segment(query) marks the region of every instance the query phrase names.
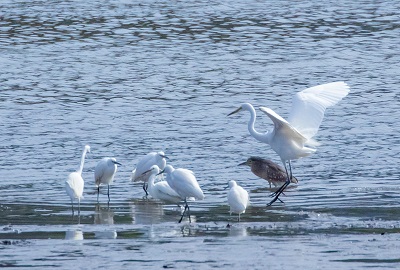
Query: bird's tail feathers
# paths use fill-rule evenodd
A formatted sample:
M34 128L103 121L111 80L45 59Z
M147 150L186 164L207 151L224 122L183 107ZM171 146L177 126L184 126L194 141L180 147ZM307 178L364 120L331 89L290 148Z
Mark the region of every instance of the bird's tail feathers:
M314 139L311 138L307 140L305 144L307 145L315 148L321 145L321 143Z

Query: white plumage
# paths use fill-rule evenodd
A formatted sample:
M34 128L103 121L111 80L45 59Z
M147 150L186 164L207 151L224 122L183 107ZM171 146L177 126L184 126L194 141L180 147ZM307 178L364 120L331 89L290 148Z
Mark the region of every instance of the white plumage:
M160 169L157 165L153 165L150 170L151 173L148 182L148 189L147 189L150 195L155 199L156 199L168 202L172 202L177 204L182 200L178 193L172 189L169 185L167 181L160 181L155 183L156 176L160 173Z
M110 201L109 188L110 184L113 182L115 174L116 174L117 170L117 165L122 165L118 162L117 162L115 158L112 158L106 157L101 160L100 160L96 166L94 174L95 180L95 184L97 187L98 192L97 197L97 202L99 199L100 185L107 185L108 187L108 201Z
M230 214L235 213L239 215L238 219L240 222L240 214L245 213L250 201L249 202L249 197L248 192L236 183L236 181L232 180L230 181L229 182L229 187L230 189L228 193L228 203L230 207Z
M279 155L285 167L288 176L285 184L274 194L274 198L268 205L276 201L285 188L289 185L292 174L290 161L311 155L317 149L311 147L317 144L312 138L317 133L325 112L326 108L334 105L349 93L349 86L343 82L334 82L305 89L294 96L291 110L288 122L271 109L266 107L260 107L261 111L268 115L274 125L273 129L265 133L261 133L255 130L254 126L256 117L256 113L252 105L248 103L244 103L236 110L229 115L233 114L242 110L246 110L250 112L251 118L248 124L248 129L251 135L256 139L262 142L269 144L274 151ZM288 172L286 164L288 162L289 171Z
M190 222L190 211L189 207L187 203L188 198L193 198L197 200L203 200L205 196L197 181L195 176L193 172L189 170L181 168L175 169L170 165L167 165L164 170L164 172L166 175L166 179L169 185L181 198L185 203L185 209L183 213L179 222L181 222L187 209L188 212L189 220Z
M78 214L80 214L80 201L83 197L84 183L84 181L82 177L82 173L84 165L85 158L87 152L90 152L90 146L87 144L84 148L81 158L81 161L79 169L75 172L70 173L65 184L66 191L71 200L72 210L72 212L74 215L73 200L77 199L78 201Z
M143 183L143 188L146 193L146 195L148 194L146 185L151 174L150 169L153 165L157 165L162 171L164 169L166 165L166 161L167 157L166 157L164 152L160 151L161 152L152 152L142 157L138 162L135 168L132 172L131 175L131 179L133 182L137 182L142 181Z

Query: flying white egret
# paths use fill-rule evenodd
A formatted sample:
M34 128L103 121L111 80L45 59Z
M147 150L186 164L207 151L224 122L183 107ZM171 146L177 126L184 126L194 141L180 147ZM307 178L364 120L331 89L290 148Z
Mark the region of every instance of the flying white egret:
M117 171L117 165L122 165L118 162L117 162L115 158L112 158L106 157L101 160L100 160L96 166L94 174L95 180L95 184L97 187L98 194L97 195L97 201L99 201L100 185L105 184L108 186L108 202L110 202L110 195L109 193L110 189L110 185L113 181L115 175Z
M203 200L205 196L199 185L193 172L189 170L181 168L175 169L170 165L167 165L163 171L166 175L166 179L170 187L178 193L180 197L185 203L185 207L180 219L179 222L180 224L187 209L189 218L189 222L191 222L190 215L190 210L187 201L191 197L197 200Z
M148 193L147 190L147 186L148 180L151 174L150 168L154 165L156 165L162 170L164 169L166 165L166 161L167 157L164 152L160 151L161 152L152 152L142 157L137 164L136 168L132 171L131 175L131 179L134 183L135 182L143 181L143 189L145 192L147 197ZM148 172L145 175L144 172Z
M273 195L274 197L268 206L275 202L279 196L290 183L292 177L291 160L293 160L308 156L315 152L315 148L305 147L305 145L314 147L318 144L312 138L317 132L322 121L326 108L334 105L349 93L349 86L343 82L334 82L309 88L297 93L293 98L291 111L289 116L288 121L285 120L271 109L264 107L260 107L260 110L269 116L274 125L273 129L265 133L261 133L255 130L254 126L256 117L256 113L252 105L248 103L244 103L236 110L229 114L229 116L242 110L250 111L251 117L248 123L248 129L251 135L256 139L262 142L269 144L274 151L279 155L286 171L287 177L285 184L280 187ZM289 172L287 167L288 162Z
M156 177L161 171L157 165L153 165L150 169L150 170L143 173L146 173L151 172L148 182L148 188L147 190L150 195L155 199L156 199L168 202L172 202L177 204L182 200L180 195L174 190L170 187L167 181L160 181L155 183L154 180L155 182Z
M70 173L65 184L66 191L69 196L71 200L72 210L72 212L74 215L73 200L76 199L78 200L78 214L80 214L80 201L83 197L84 181L82 177L82 173L84 165L85 158L87 152L90 152L90 146L87 144L84 148L81 159L81 161L79 169L75 172Z
M238 218L238 222L239 220L240 222L240 214L244 213L250 202L248 192L236 183L236 181L232 180L230 181L229 182L229 187L230 189L228 193L228 203L230 207L230 214L235 213L239 214Z

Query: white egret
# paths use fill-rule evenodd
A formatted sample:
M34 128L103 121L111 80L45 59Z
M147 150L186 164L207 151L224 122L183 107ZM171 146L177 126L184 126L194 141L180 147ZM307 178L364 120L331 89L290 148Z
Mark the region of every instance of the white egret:
M240 221L240 214L245 213L246 209L250 203L249 198L248 192L236 183L236 181L232 180L228 183L230 189L228 193L228 203L230 207L230 214L235 213L239 214L238 215L238 221Z
M69 196L71 200L72 210L72 212L74 215L73 200L76 199L78 200L78 214L80 214L80 201L83 197L84 181L82 177L82 173L84 165L86 154L88 152L90 152L90 146L87 144L84 148L81 159L81 161L79 169L75 172L70 173L67 180L65 184L66 191Z
M153 165L150 169L150 170L143 173L146 173L151 172L148 182L148 188L147 190L150 195L155 199L156 199L168 202L172 202L177 204L182 200L180 195L174 190L170 187L167 181L160 181L155 183L154 180L155 182L156 177L161 171L157 165Z
M273 195L274 197L268 206L277 200L279 196L290 183L292 177L291 160L293 160L308 156L316 151L314 147L318 144L312 138L317 132L322 121L326 108L334 105L349 93L349 86L343 82L334 82L309 88L297 93L293 98L291 111L289 116L288 121L285 120L271 109L264 107L260 107L260 110L269 116L274 125L273 129L265 133L261 133L255 130L254 126L256 117L256 113L252 105L248 103L244 103L236 110L229 114L229 116L242 110L250 111L251 117L248 123L248 129L251 135L256 139L262 142L269 144L274 151L279 155L286 171L287 178L285 184L280 187ZM305 145L312 146L307 148ZM287 168L287 162L289 169Z
M95 180L95 184L97 187L97 201L99 201L100 185L105 184L108 186L108 202L110 202L110 195L109 193L110 189L110 185L113 181L115 175L117 171L117 165L122 165L118 162L117 162L115 158L112 158L106 157L101 160L100 160L96 166L94 174Z
M180 224L187 209L189 218L189 222L191 222L190 215L190 210L187 201L190 197L198 200L203 200L205 196L199 185L193 172L189 170L181 168L175 169L170 165L167 165L163 171L166 175L166 179L170 187L178 193L180 197L185 203L185 207L180 219L179 222Z
M137 164L136 168L132 171L131 175L131 179L134 183L135 182L143 181L143 189L145 192L147 197L148 193L147 190L147 186L148 180L151 174L150 169L153 165L157 165L162 171L165 168L166 164L166 160L167 158L164 152L160 151L161 152L152 152L142 157ZM144 172L148 172L145 175Z

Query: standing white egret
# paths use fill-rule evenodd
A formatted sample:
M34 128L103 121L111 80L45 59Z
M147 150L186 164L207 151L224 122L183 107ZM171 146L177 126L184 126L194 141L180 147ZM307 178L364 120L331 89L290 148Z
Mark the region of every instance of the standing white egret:
M156 177L160 172L161 171L157 165L153 165L150 169L149 171L143 172L146 173L151 172L148 182L148 193L155 199L156 199L168 202L172 202L177 204L182 200L180 195L174 190L170 187L167 181L160 181L155 183L154 180L155 182Z
M275 202L279 196L290 183L292 177L291 160L293 160L308 156L315 152L315 148L306 147L305 145L314 146L318 144L311 139L317 132L322 121L326 108L334 105L349 93L349 86L343 82L334 82L309 88L297 93L293 98L291 111L289 117L289 121L285 120L271 109L264 107L260 107L260 110L269 116L274 125L273 129L265 133L261 133L255 130L254 126L256 117L256 113L252 105L248 103L244 103L236 110L229 114L229 116L242 110L250 111L251 117L248 123L248 129L251 135L256 139L262 142L269 144L274 151L279 155L284 165L287 176L286 182L273 195L274 197L268 206ZM288 162L289 171L286 167Z
M180 197L185 203L185 207L179 222L180 224L187 209L189 218L189 222L191 222L190 215L190 210L188 205L187 200L191 197L198 200L203 200L204 196L203 192L200 187L193 172L189 170L181 168L175 169L170 165L167 165L163 172L166 173L166 179L170 187L178 193Z
M229 182L229 187L230 189L228 193L228 203L230 207L230 214L235 213L239 214L238 215L238 221L240 221L240 214L244 213L250 202L248 192L236 183L236 181L232 180L230 181Z
M95 178L95 183L97 187L98 194L97 195L97 201L99 201L100 185L105 184L108 186L108 202L110 202L110 195L109 193L110 189L110 185L113 181L115 175L117 171L117 165L122 165L118 162L117 162L115 158L104 157L101 161L100 160L96 166L94 174Z
M79 169L75 172L70 173L67 180L65 184L66 191L69 196L71 200L72 210L73 215L74 213L73 202L74 198L78 200L78 214L80 214L80 201L83 197L84 181L82 177L82 173L84 165L85 158L87 152L90 152L90 147L89 145L85 145L82 155Z
M135 182L143 181L143 189L145 192L147 197L148 193L147 190L147 186L148 180L151 174L150 169L153 165L157 165L162 171L165 168L166 164L166 160L167 158L163 151L159 151L161 152L152 152L142 157L137 164L136 168L132 171L131 178L132 181ZM143 173L147 171L149 171L145 174Z

